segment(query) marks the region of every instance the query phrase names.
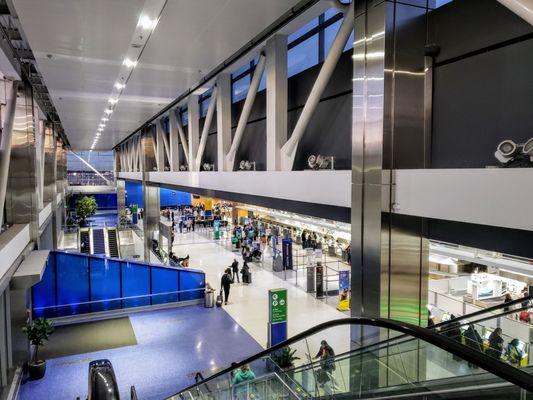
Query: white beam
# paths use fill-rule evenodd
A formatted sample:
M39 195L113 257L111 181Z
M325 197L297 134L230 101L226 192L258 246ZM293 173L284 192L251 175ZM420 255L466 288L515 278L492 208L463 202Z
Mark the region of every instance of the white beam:
M190 95L188 101L188 142L189 158L188 156L189 171L194 171L196 166L195 162L199 144L199 95Z
M113 183L103 176L99 171L83 158L80 156L75 152L71 150L69 151L87 166L92 170L108 184L106 185L114 186Z
M170 110L169 115L169 134L170 156L169 158L170 170L174 172L179 171L179 140L178 123L176 114L176 110Z
M227 156L226 157L226 166L225 170L232 171L234 166L235 158L238 149L244 133L250 115L265 66L265 56L261 54L253 76L241 114L238 123L232 144Z
M166 134L163 127L163 120L159 120L157 123L157 127L160 144L162 142L164 148L164 152L166 155L168 160L170 161L170 148ZM164 162L163 165L164 167Z
M280 150L287 140L287 98L288 94L287 73L287 35L276 35L267 41L265 50L266 54L266 143L267 147L266 151L267 171L281 170Z
M225 159L231 146L231 75L229 74L219 74L216 81L217 91L217 157L218 171L225 171Z
M296 125L290 138L281 149L281 164L282 170L287 171L292 170L295 156L298 145L305 132L317 106L324 91L333 73L335 68L353 29L354 23L354 6L347 6L343 21L329 51L302 111Z
M199 171L207 140L215 109L216 109L217 87L214 85L210 100L201 136L197 154L196 155L196 170Z
M531 25L533 25L533 0L498 0L500 3L508 8Z
M185 156L187 164L189 163L189 152L187 139L185 134L179 112L176 115L176 120L179 136L181 141Z

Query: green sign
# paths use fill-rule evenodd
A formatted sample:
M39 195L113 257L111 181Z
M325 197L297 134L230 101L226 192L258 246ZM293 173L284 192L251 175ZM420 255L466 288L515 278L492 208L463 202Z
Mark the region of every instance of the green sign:
M269 315L271 323L278 323L287 321L287 289L270 289L269 292Z

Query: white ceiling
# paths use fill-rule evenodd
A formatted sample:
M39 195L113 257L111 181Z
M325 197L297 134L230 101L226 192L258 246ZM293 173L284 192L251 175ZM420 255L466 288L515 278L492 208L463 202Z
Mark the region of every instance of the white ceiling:
M131 53L131 43L138 31L137 26L141 13L154 9L152 0L12 0L60 117L73 149L89 149L109 98L114 91L113 86L123 72L122 63L125 56ZM152 34L110 119L95 150L110 149L159 110L191 86L293 6L299 0L168 0L162 12L160 21Z

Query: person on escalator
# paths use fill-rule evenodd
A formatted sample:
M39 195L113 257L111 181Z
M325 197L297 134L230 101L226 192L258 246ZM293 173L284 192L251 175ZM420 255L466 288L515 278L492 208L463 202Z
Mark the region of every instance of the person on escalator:
M510 364L515 367L519 367L521 361L523 357L523 353L521 349L519 347L519 340L515 338L507 345L505 357Z
M494 358L499 360L501 356L503 349L503 343L504 341L502 337L502 328L496 328L490 335L488 339L488 347L486 351L486 354Z
M465 344L469 347L479 352L484 352L483 345L483 341L480 335L471 323L468 327L464 335L465 339ZM477 368L477 366L469 362L468 361L468 366L472 368Z
M254 373L250 368L248 364L244 364L240 369L238 369L235 373L232 380L232 384L237 387L234 388L235 399L240 400L245 400L251 398L249 388L248 390L248 385L242 383L256 379L256 375Z
M335 353L332 347L324 340L322 340L320 348L317 354L314 358L316 359L320 359L320 365L321 369L318 373L318 377L319 383L330 391L331 389L335 390L336 385L336 381L332 373L336 370L335 359Z

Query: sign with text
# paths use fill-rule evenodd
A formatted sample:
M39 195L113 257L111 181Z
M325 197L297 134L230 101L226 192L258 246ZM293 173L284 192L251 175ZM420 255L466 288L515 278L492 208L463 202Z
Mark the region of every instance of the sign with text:
M287 321L287 289L270 289L269 292L269 319L270 323L274 324Z

